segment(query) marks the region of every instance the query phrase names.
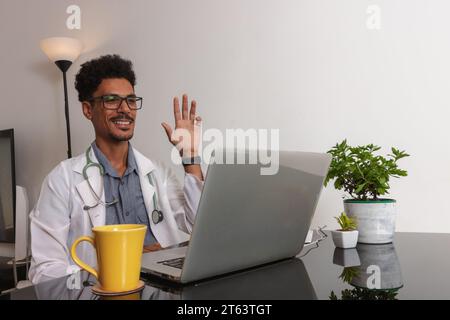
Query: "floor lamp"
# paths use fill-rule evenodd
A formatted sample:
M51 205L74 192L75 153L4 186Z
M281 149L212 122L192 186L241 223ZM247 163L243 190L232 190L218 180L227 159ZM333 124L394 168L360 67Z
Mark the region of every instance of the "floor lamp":
M79 56L82 50L82 44L80 40L72 38L62 37L53 37L44 39L40 42L40 46L43 52L47 55L50 60L54 62L63 73L65 108L65 114L67 137L68 150L67 152L68 158L72 158L71 144L70 125L69 114L68 99L67 86L66 73L72 64Z

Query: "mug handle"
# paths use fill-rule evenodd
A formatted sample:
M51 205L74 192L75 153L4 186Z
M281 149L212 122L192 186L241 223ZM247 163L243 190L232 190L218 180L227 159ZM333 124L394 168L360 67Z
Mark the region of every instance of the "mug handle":
M76 249L76 248L80 242L86 241L92 244L92 245L95 249L95 242L94 238L86 236L82 236L76 240L75 241L72 245L71 250L71 256L74 261L77 265L91 274L96 278L98 279L98 272L93 268L85 263L77 256Z

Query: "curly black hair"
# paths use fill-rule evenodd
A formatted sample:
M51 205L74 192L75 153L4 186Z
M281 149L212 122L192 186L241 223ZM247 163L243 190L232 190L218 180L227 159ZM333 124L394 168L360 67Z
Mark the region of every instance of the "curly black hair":
M75 79L75 87L78 92L78 98L80 102L86 101L92 98L93 93L96 91L103 79L122 78L127 79L134 88L136 81L135 74L133 70L133 66L131 61L122 58L118 55L114 54L115 55L105 55L82 64L80 69Z

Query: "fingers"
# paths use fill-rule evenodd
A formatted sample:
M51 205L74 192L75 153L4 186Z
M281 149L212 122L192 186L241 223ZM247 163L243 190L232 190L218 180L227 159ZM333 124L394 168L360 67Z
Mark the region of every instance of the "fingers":
M172 142L172 133L173 131L169 124L168 124L164 122L160 124L163 126L163 127L166 133L169 140L170 141Z
M196 102L194 99L191 103L191 106L189 118L190 120L194 120L196 116Z
M188 98L187 94L183 94L182 99L182 108L180 112L179 100L178 97L174 97L173 101L174 111L174 115L175 121L182 120L195 120L196 118L196 109L197 103L194 99L193 101L192 99L190 111L189 108Z
M178 97L174 97L173 101L174 111L174 115L175 121L179 120L183 119L182 118L179 106L179 102Z
M188 120L188 97L185 93L182 98L182 116L184 120Z

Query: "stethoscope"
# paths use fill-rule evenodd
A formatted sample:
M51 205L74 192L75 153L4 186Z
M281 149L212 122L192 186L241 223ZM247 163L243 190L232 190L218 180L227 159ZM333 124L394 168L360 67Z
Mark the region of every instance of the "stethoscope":
M87 182L88 186L96 201L96 202L93 206L84 205L83 210L89 210L94 208L101 204L106 207L114 205L120 201L118 199L114 199L110 202L106 202L102 201L98 194L94 190L90 182L88 177L87 172L89 168L98 168L101 176L103 177L105 173L104 169L102 165L91 160L90 156L91 146L86 151L86 164L83 169L83 177ZM153 201L153 205L154 209L151 215L153 224L159 224L164 218L162 211L158 209L158 205L156 188L153 182L151 175L153 173L149 173L148 176L149 182L154 188Z

